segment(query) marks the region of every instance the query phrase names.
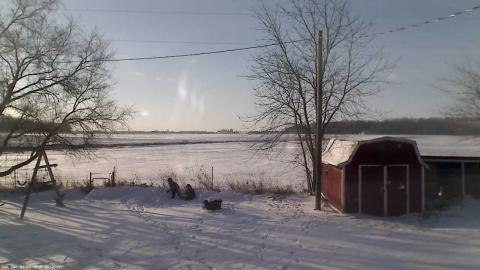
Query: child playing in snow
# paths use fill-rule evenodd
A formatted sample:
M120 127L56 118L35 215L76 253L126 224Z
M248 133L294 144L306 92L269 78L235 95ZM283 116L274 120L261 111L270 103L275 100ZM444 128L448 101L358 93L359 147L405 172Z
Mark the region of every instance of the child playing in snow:
M183 197L184 200L193 200L196 196L195 192L190 184L187 184L185 188L185 191Z
M177 195L180 197L180 190L179 186L172 178L168 178L167 181L169 186L169 190L167 190L167 193L171 192L172 193L171 198L174 199L176 194Z

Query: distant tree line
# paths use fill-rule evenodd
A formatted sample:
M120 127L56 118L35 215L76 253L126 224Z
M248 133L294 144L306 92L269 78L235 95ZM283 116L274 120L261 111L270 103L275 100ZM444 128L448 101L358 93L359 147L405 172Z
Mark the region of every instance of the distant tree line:
M332 122L326 129L326 133L333 134L357 134L361 133L368 134L407 134L430 135L480 135L480 121L476 120L453 118L400 118L396 119L391 119L380 121L368 121L364 120L350 121L344 121Z
M224 134L236 134L240 133L239 131L232 129L221 129L219 130L215 133Z
M43 121L39 121L31 119L20 119L15 117L5 116L0 119L0 132L9 132L20 124L25 125L37 132L47 132L57 125L54 123ZM59 132L62 133L71 133L72 131L71 127L67 125L60 127Z

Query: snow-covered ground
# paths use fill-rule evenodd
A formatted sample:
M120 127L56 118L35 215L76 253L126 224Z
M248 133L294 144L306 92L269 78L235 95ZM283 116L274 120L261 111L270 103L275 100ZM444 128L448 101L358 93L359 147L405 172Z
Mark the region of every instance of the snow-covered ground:
M212 166L214 170L214 179L217 184L228 181L241 179L246 180L259 180L273 182L277 185L290 185L300 189L304 184L304 172L299 168L291 164L294 155L299 147L294 143L283 142L272 152L260 152L252 149L252 143L246 142L229 142L227 143L213 143L197 144L148 146L134 147L103 148L94 150L89 157L84 156L73 158L60 151L47 151L50 163L59 164L54 170L55 176L64 182L70 181L82 181L88 179L89 172L107 174L115 167L117 171L117 179L121 180L158 183L167 180L165 176L173 172L188 181L194 180L203 169L210 178ZM23 181L31 177L32 165L18 172ZM21 158L19 154L11 154L2 158L7 159L11 162ZM47 177L46 171L40 171L40 178ZM0 185L5 181L0 178ZM0 166L4 161L0 160ZM196 183L192 182L194 188Z
M126 147L120 147L102 148L94 150L90 158L84 156L73 159L61 151L48 151L50 162L58 164L54 171L55 176L64 182L81 181L88 179L89 172L102 173L104 177L116 167L117 171L117 177L121 180L158 183L165 180L165 176L173 172L188 181L195 178L202 170L211 175L211 167L214 167L214 178L217 184L240 179L244 181L257 179L277 185L290 185L299 190L305 186L305 176L303 171L300 167L292 165L291 161L299 150L298 145L292 141L280 143L278 147L270 153L256 151L252 149L253 143L261 139L261 135L233 134L228 135L222 134L121 134L110 137L99 138L98 143L105 145L130 145ZM446 155L466 157L476 157L480 151L480 138L461 136L434 136L406 135L402 137L417 141L419 149L422 155ZM10 153L2 155L0 159L0 167L22 159L24 154ZM331 137L358 140L378 137L382 135L327 135L327 139ZM33 162L30 167L24 168L16 173L20 181L30 180ZM7 183L9 179L0 179L0 185ZM40 171L40 177L47 177L46 172ZM195 186L195 181L191 182Z
M86 196L77 191L69 191L66 196L66 208L57 208L52 201L53 192L34 194L24 220L18 220L21 198L2 194L5 205L0 208L0 267L15 266L55 265L68 269L480 269L480 201L468 200L463 209L458 207L426 217L412 216L393 218L378 218L313 211L313 198L302 195L284 197L278 196L256 196L231 193L202 193L196 200L189 202L169 199L164 190L159 188L120 187L97 189ZM210 196L221 197L224 202L222 211L212 212L201 209L201 201Z

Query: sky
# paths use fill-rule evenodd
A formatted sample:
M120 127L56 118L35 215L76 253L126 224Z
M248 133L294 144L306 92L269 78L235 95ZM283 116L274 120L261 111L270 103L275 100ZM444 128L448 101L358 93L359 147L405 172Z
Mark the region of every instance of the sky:
M248 125L240 119L255 113L254 82L246 78L255 50L234 53L161 60L134 62L118 62L110 65L113 81L112 95L121 104L133 107L138 112L130 124L131 130L205 130L214 131L225 128L243 129ZM74 17L85 30L97 29L109 41L116 58L168 55L227 49L262 44L261 39L265 36L258 30L260 26L252 14L258 4L257 0L92 0L64 0L61 14ZM463 63L469 59L480 59L480 10L462 16L417 28L381 36L372 43L373 47L382 50L385 57L396 65L386 77L390 82L377 96L369 97L367 103L371 109L379 112L374 119L405 117L430 117L441 116L443 109L452 98L437 89L441 79L449 75L449 65ZM478 5L480 1L464 0L404 0L400 1L378 0L351 0L352 13L373 24L372 32L380 32L446 15ZM271 4L283 0L265 0Z

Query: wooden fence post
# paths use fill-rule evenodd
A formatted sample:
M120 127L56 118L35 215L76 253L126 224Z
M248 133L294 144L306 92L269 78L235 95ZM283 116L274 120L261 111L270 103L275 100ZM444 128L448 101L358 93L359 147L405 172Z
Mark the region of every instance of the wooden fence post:
M114 187L115 187L116 183L115 182L116 172L116 168L114 165L111 177L111 186Z
M89 188L92 189L93 189L93 183L92 172L90 172L89 175Z

